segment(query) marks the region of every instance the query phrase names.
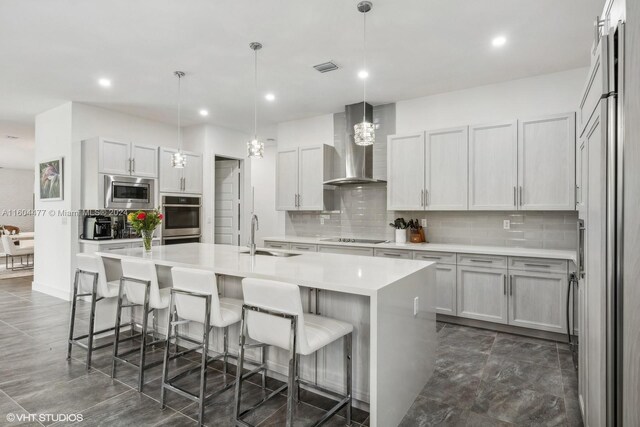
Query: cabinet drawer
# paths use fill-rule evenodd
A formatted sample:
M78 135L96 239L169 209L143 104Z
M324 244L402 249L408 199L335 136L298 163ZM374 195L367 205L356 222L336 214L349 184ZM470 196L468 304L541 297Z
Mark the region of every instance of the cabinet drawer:
M374 249L374 256L379 257L395 258L404 259L411 259L412 257L411 251L406 250L384 249Z
M355 247L333 246L322 246L321 244L318 248L318 252L327 253L354 255L373 256L374 248Z
M417 260L433 261L439 264L445 264L456 265L456 253L436 252L431 252L415 251L414 254L414 259Z
M317 245L312 244L292 243L290 245L290 249L296 251L313 252L317 252Z
M126 249L132 248L131 244L126 243L128 244L121 244L110 246L112 245L104 245L99 248L100 251L106 251L104 252L110 251ZM142 243L139 244L142 246Z
M507 257L503 256L480 255L470 254L457 254L457 265L465 265L478 267L501 268L506 268L507 264Z
M565 273L567 272L567 260L562 260L554 259L534 258L509 257L509 270L535 271Z
M286 250L290 249L290 244L285 242L275 242L265 241L265 248L281 249L285 249Z

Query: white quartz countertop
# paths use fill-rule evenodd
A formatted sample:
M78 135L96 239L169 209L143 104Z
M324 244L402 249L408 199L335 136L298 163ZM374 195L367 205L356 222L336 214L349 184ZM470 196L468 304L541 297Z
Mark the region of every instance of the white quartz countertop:
M240 277L248 277L287 281L302 286L361 295L372 296L385 287L403 278L430 266L435 263L428 261L376 258L365 256L328 254L324 253L306 253L291 257L281 257L258 255L254 257L240 252L249 250L245 247L197 243L155 246L150 254L146 254L139 248L124 249L105 252L97 252L101 257L114 259L137 258L153 260L157 265L169 267L177 266L198 268L213 271L219 274Z
M99 245L107 245L125 243L138 243L142 242L142 238L125 238L121 239L103 239L99 240L79 239L79 243L87 243ZM160 240L160 237L154 237L153 240L154 241Z
M326 237L309 237L282 236L278 237L265 237L263 241L302 243L320 245L360 247L422 251L476 254L482 254L504 256L519 256L526 257L570 260L576 263L576 251L565 250L542 249L509 247L449 244L427 243L407 243L401 244L393 242L388 242L376 244L372 244L332 242L325 241Z

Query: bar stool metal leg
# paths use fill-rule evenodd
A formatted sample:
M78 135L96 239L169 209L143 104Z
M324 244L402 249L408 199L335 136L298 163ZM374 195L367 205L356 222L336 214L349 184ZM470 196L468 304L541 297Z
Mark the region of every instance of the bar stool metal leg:
M170 295L170 302L169 309L170 313L168 317L167 333L163 361L163 366L162 381L160 403L161 401L161 409L166 409L166 390L164 385L168 377L169 365L168 367L170 342L172 334L174 334L176 343L175 354L177 354L177 326L175 323L177 320L176 311L171 312L171 307L173 307L174 299L174 294L173 291Z
M261 372L261 385L263 390L266 390L267 368L266 370L266 352L267 348L268 347L264 346L261 349L261 364L263 364L265 368Z
M203 325L202 357L201 360L200 383L199 398L199 422L201 426L203 425L205 406L206 381L207 379L207 367L208 357L207 357L210 333L212 329L210 325L211 297L207 296L205 299L206 308L205 313L205 321Z
M115 331L113 354L112 361L111 378L115 378L116 368L116 359L118 354L120 331L121 318L123 298L124 282L124 278L120 278L119 290L117 306L116 315ZM133 335L133 325L132 327L132 337ZM132 326L133 324L133 318L132 320Z
M295 399L294 395L297 382L296 380L297 364L296 346L297 344L297 316L293 316L291 320L290 342L289 349L290 347L289 364L288 386L287 401L287 412L286 427L293 427L294 415L294 411L293 411Z
M223 372L225 376L228 372L228 327L224 327L226 328L223 328L223 355L224 353L223 360Z
M245 348L246 326L245 315L246 317L246 310L243 306L240 325L239 348L239 353L237 365L237 380L235 392L234 418L237 425L237 420L239 420L240 414L241 399L242 379L242 375L243 369Z
M345 376L345 382L346 394L348 397L348 401L346 407L346 413L347 425L350 426L352 422L352 332L344 336Z
M71 358L72 344L74 337L74 332L75 320L77 297L78 292L79 276L80 272L79 269L76 269L75 274L73 290L73 295L71 311L70 323L68 343L67 361ZM8 257L5 258L8 259Z
M150 288L147 284L145 291L144 301L143 308L143 318L142 329L141 344L139 364L139 372L138 387L138 391L141 392L143 388L144 382L145 361L146 357L147 332L148 324L149 306Z
M86 359L86 367L89 371L91 364L91 360L93 348L93 343L95 328L95 312L96 310L97 296L98 276L97 273L94 277L92 287L91 303L89 324L88 339L88 345Z

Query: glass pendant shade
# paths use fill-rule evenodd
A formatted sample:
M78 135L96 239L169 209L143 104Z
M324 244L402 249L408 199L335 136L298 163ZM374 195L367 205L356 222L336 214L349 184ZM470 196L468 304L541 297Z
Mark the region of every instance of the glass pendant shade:
M363 146L373 145L375 142L375 129L374 124L369 122L364 121L355 125L354 126L354 141L356 145Z
M178 151L172 155L172 167L177 168L184 168L186 165L186 158L182 152Z
M247 143L247 151L248 157L253 158L263 158L264 152L264 144L263 142L258 140L259 139L253 139Z

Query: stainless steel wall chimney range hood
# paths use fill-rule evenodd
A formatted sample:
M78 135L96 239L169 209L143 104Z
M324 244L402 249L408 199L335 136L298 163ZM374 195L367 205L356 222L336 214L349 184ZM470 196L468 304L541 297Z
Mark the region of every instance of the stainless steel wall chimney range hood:
M374 178L373 166L374 162L374 148L380 142L367 146L359 146L354 143L354 125L363 121L363 107L365 119L373 124L373 108L369 103L359 103L353 104L345 106L346 124L346 129L344 129L344 137L338 137L342 135L336 135L335 148L338 156L336 172L339 172L339 177L324 182L324 184L337 186L344 185L353 185L386 182L385 180ZM336 129L334 131L339 134L343 129ZM385 136L384 147L386 152L386 138Z

